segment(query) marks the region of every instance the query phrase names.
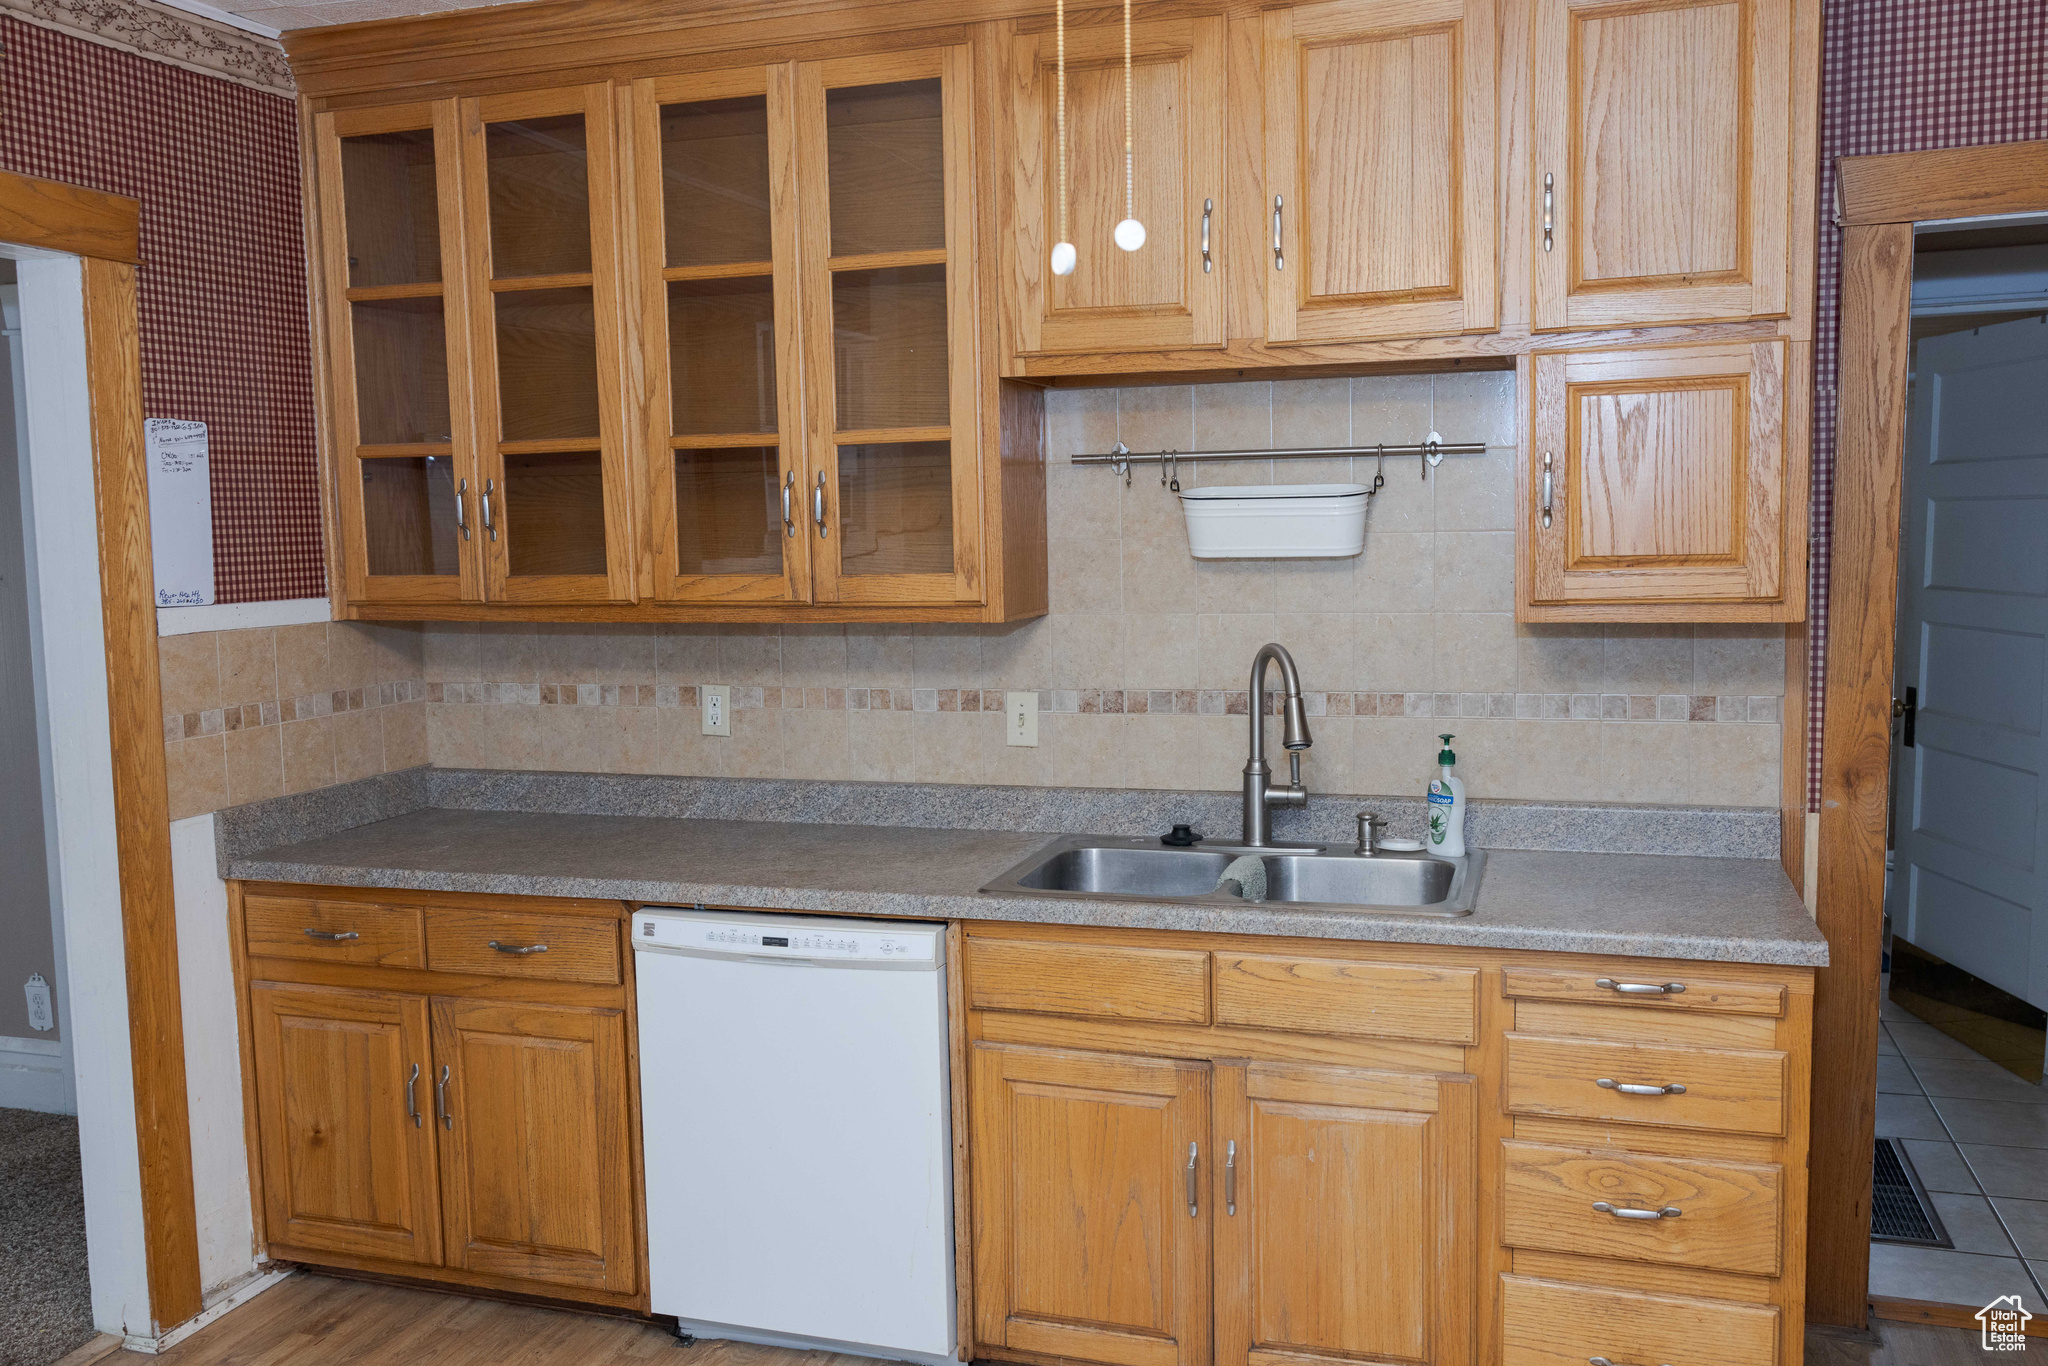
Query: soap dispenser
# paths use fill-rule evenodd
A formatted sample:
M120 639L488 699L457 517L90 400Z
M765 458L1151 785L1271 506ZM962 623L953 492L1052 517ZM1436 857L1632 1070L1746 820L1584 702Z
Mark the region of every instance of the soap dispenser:
M1438 755L1439 775L1429 782L1427 790L1427 836L1429 852L1446 858L1461 857L1466 853L1465 838L1466 796L1463 781L1453 773L1456 757L1450 746L1453 734L1441 733L1443 747Z

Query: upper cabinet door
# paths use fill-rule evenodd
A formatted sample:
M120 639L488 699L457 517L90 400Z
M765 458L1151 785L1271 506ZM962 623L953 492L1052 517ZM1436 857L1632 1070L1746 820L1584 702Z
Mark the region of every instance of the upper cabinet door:
M634 85L633 117L641 331L645 357L649 510L655 597L684 602L772 602L810 599L810 543L802 428L792 67L786 65L638 80Z
M1792 37L1790 0L1536 0L1532 26L1532 214L1536 328L1555 330L1780 316L1787 312Z
M1130 200L1148 235L1135 253L1118 249L1111 236L1126 210L1126 103L1121 24L1069 28L1066 38L1066 142L1060 146L1057 36L1047 30L1013 40L1009 107L1013 116L1006 253L1013 253L1011 343L1018 353L1137 350L1222 344L1224 336L1221 260L1224 192L1224 19L1206 18L1144 21L1133 25L1130 115L1134 132ZM1050 248L1062 239L1077 246L1077 268L1065 278L1050 273ZM1068 189L1066 219L1060 217L1062 156Z
M1524 619L1693 620L1797 620L1804 607L1795 589L1805 523L1786 509L1805 509L1804 478L1789 479L1784 436L1786 342L1762 340L1533 356L1534 413L1524 475L1525 561L1519 605Z
M981 601L983 590L976 388L979 365L974 256L969 48L954 47L803 63L796 68L796 107L809 485L801 490L817 601L910 606Z
M351 603L427 604L474 600L483 593L476 520L480 487L469 426L468 361L455 102L321 114L315 122L331 386L343 592Z
M620 350L613 100L609 84L467 99L461 101L470 282L487 593L497 600L564 603L630 600L634 595L632 488L625 460L618 367Z
M1216 1226L1217 1366L1336 1366L1363 1361L1469 1366L1475 1361L1474 1257L1481 1240L1476 1212L1475 1125L1477 1085L1473 1080L1271 1063L1217 1066L1215 1118L1206 1192Z
M1497 0L1332 0L1328 3L1267 11L1263 18L1267 197L1260 210L1271 222L1271 250L1264 262L1267 341L1324 343L1492 330L1498 324L1496 161Z

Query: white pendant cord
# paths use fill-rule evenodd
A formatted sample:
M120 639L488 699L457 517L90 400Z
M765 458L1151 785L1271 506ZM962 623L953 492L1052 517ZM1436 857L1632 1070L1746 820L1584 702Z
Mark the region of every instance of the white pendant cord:
M1064 0L1056 0L1057 86L1057 104L1056 111L1058 186L1058 234L1051 256L1051 266L1055 275L1064 276L1072 273L1077 263L1076 251L1068 237L1068 181L1066 115L1066 72Z
M1133 147L1134 112L1132 61L1132 0L1124 0L1123 8L1124 110L1125 133L1124 146L1126 168L1126 218L1116 225L1113 236L1117 245L1129 253L1142 247L1146 239L1146 231L1142 223L1136 219L1134 205Z

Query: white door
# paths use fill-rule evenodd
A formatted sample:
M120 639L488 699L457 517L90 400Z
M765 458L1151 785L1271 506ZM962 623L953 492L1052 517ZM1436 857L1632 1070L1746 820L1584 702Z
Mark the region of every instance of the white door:
M2048 703L2048 322L2032 319L1926 339L1918 344L1906 451L1895 697L1914 689L1913 745L1896 748L1898 803L1892 909L1895 930L1910 943L2038 1006L2048 1007L2048 803L2041 792L2048 756L2043 730Z

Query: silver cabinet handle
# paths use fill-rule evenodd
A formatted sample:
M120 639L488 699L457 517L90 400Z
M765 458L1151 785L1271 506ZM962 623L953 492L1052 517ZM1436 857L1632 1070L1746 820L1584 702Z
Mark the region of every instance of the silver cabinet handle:
M1551 173L1545 172L1542 205L1542 220L1543 248L1547 254L1554 249L1554 217L1553 213L1554 191L1554 178Z
M818 475L812 498L812 516L820 538L827 537L825 479L825 473L821 470Z
M540 943L528 945L510 945L497 940L490 940L487 945L498 952L513 955L526 955L547 952L549 947L546 943Z
M466 512L467 478L459 481L455 496L455 506L457 525L463 539L468 540L471 534Z
M1200 246L1203 273L1210 273L1213 268L1210 243L1210 228L1213 209L1213 200L1205 198L1202 214Z
M422 1068L416 1063L411 1066L410 1074L405 1084L406 1104L408 1114L417 1128L423 1127L423 1117L417 1109L415 1097L415 1088Z
M1593 1209L1621 1219L1638 1220L1650 1220L1673 1219L1680 1217L1682 1211L1677 1207L1665 1207L1661 1209L1644 1209L1615 1206L1605 1201L1597 1201L1592 1204Z
M1236 1178L1237 1174L1235 1165L1236 1143L1232 1139L1226 1145L1225 1184L1225 1197L1227 1214L1234 1217L1236 1201Z
M338 932L328 931L306 926L304 933L311 938L327 942L339 942L359 939L359 933L354 931Z
M1188 1159L1185 1171L1185 1190L1190 1218L1196 1217L1198 1213L1198 1172L1197 1167L1198 1151L1197 1144L1191 1141L1188 1146Z
M1275 270L1284 270L1284 259L1282 243L1282 228L1283 196L1275 194L1273 204L1273 237L1272 246Z
M1685 993L1686 987L1683 982L1668 982L1659 984L1622 982L1609 978L1598 978L1594 985L1625 995L1672 995Z
M492 498L494 491L494 480L487 479L484 488L481 499L483 524L491 541L497 541L497 530L494 516Z
M1658 1085L1627 1083L1618 1082L1610 1078L1600 1078L1596 1080L1597 1087L1613 1090L1623 1094L1646 1096L1683 1095L1687 1089L1683 1084L1674 1083Z
M781 513L787 536L794 537L796 533L793 518L793 493L795 481L795 473L793 469L787 472L785 482L781 491Z
M1542 491L1541 500L1541 525L1547 530L1552 524L1553 483L1553 454L1546 451L1543 461Z
M1594 1356L1588 1358L1588 1366L1616 1366L1616 1364L1609 1359L1603 1356Z
M452 1114L448 1109L445 1091L450 1078L450 1066L444 1065L441 1070L439 1079L436 1084L436 1099L437 1115L444 1127L452 1131L454 1124Z

